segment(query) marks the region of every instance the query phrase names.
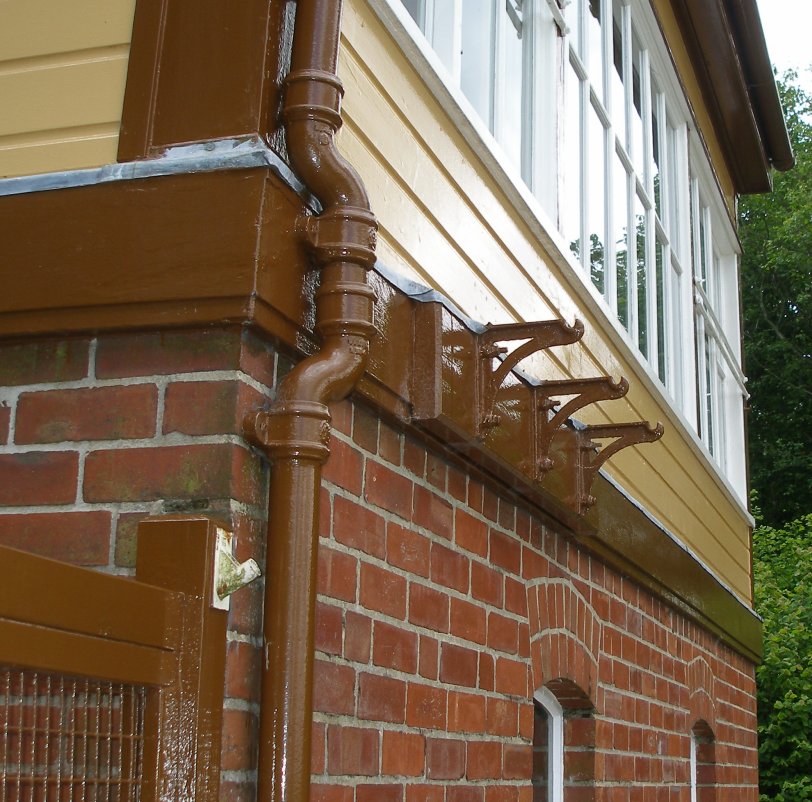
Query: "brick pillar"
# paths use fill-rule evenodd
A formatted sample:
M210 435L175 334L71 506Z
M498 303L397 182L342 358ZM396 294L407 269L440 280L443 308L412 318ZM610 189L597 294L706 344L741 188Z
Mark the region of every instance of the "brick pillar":
M267 509L267 471L262 458L241 439L242 417L268 400L279 363L270 347L251 334L235 328L105 335L99 337L0 344L0 543L104 571L128 574L134 566L137 524L144 516L180 512L204 513L219 519L235 533L237 558L253 558L263 565ZM222 800L251 799L254 793L262 587L257 583L233 595L229 620L222 762Z

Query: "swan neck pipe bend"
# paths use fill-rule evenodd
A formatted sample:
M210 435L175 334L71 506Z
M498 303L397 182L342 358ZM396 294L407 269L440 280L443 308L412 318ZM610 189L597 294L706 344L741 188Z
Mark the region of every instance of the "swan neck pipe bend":
M341 125L340 106L343 88L336 74L342 0L298 0L290 72L285 81L282 115L292 167L324 209L318 216L303 216L301 229L313 261L321 270L316 299L316 333L320 341L320 350L297 365L279 385L273 407L254 414L245 421L246 436L265 451L271 463L264 611L264 653L259 734L258 802L309 802L317 555L321 469L328 457L331 434L329 404L346 399L366 372L370 341L376 330L373 321L374 292L368 282L368 273L374 264L377 226L362 179L336 148L335 137Z

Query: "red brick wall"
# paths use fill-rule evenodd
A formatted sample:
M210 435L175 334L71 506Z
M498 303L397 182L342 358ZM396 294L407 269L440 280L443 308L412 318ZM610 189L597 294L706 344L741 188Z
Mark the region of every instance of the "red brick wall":
M364 407L346 402L333 409L335 430L322 493L312 800L320 802L530 802L533 724L532 691L545 684L571 709L593 708L592 718L567 720L567 769L573 785L565 802L689 801L689 733L699 720L713 731L719 800L757 800L753 665L561 534L544 527L532 512ZM240 438L243 413L265 400L281 366L270 349L238 330L116 336L0 347L0 541L100 569L125 573L133 566L135 525L144 515L191 510L217 514L236 531L238 557L263 560L267 489L263 462ZM252 799L255 779L261 584L234 595L230 617L223 753L223 800Z
M547 684L566 708L593 707L592 717L567 719L565 772L569 778L566 802L688 801L690 731L700 719L714 731L719 798L755 802L757 777L753 666L676 611L604 565L569 538L543 526L530 511L359 406L343 405L335 412L334 456L326 469L322 499L312 799L321 802L444 802L530 802L534 689Z
M0 346L0 542L57 559L116 573L130 573L134 567L136 524L147 515L186 511L210 514L225 522L235 533L237 557L264 560L264 540L267 514L267 468L257 453L247 448L240 435L243 414L265 401L282 364L264 344L236 329L103 336L97 339L49 340ZM229 620L223 760L223 799L242 794L256 782L251 757L255 740L262 590L261 581L233 595Z

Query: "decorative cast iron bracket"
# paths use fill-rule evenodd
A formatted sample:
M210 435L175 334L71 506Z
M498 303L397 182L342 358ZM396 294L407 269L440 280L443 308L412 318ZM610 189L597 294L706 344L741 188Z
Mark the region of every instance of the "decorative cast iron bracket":
M536 399L534 404L537 418L537 462L536 467L541 477L555 466L549 453L554 435L576 411L588 405L601 401L618 399L626 395L630 386L624 377L615 383L610 377L583 378L554 381L544 381L535 388ZM557 397L573 396L570 400L563 404Z
M516 473L542 484L544 491L581 516L595 503L590 492L603 463L623 448L662 437L662 425L653 428L644 422L585 426L571 417L587 405L621 398L629 392L629 383L623 378L602 377L534 382L515 370L522 360L554 346L574 344L584 335L584 325L577 319L571 326L559 319L532 323L490 325L477 332L438 303L420 303L415 311L415 360L412 371L411 393L413 418L460 453L471 457L508 483Z
M607 460L626 447L655 441L661 438L664 432L664 426L658 422L653 428L648 422L639 421L629 423L592 425L558 431L567 433L565 438L570 444L564 448L569 454L565 464L569 474L571 493L567 501L582 516L595 502L595 498L590 493L592 485L599 470ZM613 439L613 442L601 447L594 440Z
M584 333L583 323L576 319L571 327L562 318L540 322L494 325L489 325L479 337L479 354L481 367L479 387L479 407L481 414L478 433L481 438L500 423L500 417L494 411L497 394L507 377L520 361L538 352L555 346L572 344L580 340ZM525 341L508 354L509 348L497 344L520 340Z

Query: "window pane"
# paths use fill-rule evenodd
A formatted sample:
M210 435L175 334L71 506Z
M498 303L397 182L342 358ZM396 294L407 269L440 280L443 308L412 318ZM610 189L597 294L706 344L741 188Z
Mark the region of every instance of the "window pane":
M671 372L673 383L672 394L680 404L684 403L684 389L685 383L682 369L681 350L683 345L681 284L681 270L674 260L672 250L672 262L670 276L669 312L671 328L671 340L673 351L671 355Z
M529 40L529 35L521 38L503 3L500 7L501 50L500 57L500 68L504 72L498 88L502 95L499 101L500 115L497 138L513 164L521 169L523 122L523 42Z
M664 270L665 266L665 249L664 244L658 241L656 247L656 273L657 303L657 339L658 343L657 370L660 379L665 385L666 381L666 352L667 348L666 335L666 318L669 311L666 307L666 294Z
M550 792L549 783L549 745L550 717L546 710L536 702L534 708L533 753L532 772L533 802L548 802Z
M567 6L565 6L564 12L567 23L570 29L569 38L569 43L573 50L583 58L580 39L580 25L583 0L574 0Z
M605 216L605 142L606 132L594 109L590 107L588 134L588 173L589 178L588 195L588 214L589 262L590 274L593 282L600 292L604 293L605 283Z
M707 240L707 209L700 206L699 227L699 259L697 277L707 293L707 278L708 274L707 267L708 263Z
M713 343L710 337L704 336L704 368L705 372L704 379L705 407L705 431L704 438L710 452L715 455L714 428L713 380Z
M492 129L492 80L494 72L493 65L493 0L463 0L462 25L461 80L461 89L488 127Z
M622 325L629 331L629 282L628 273L630 265L628 255L628 200L629 178L621 161L616 154L614 163L613 184L613 216L616 269L616 296L618 317Z
M425 31L424 22L424 17L423 0L403 0L403 3L411 17L412 17L421 29L421 30Z
M634 220L637 246L636 251L636 294L637 298L636 311L638 347L645 357L649 357L647 310L648 306L647 295L647 267L646 263L648 246L647 218L644 207L639 197L635 193L635 205Z
M641 178L644 174L644 135L643 112L643 94L644 88L642 78L642 51L637 36L633 34L632 39L632 101L630 143L631 149L631 156L636 170Z
M673 247L680 247L681 237L681 216L679 212L679 201L678 188L680 184L677 168L677 135L675 129L666 122L667 132L667 166L666 188L669 209L668 224L669 238ZM679 258L684 261L686 256L680 252Z
M566 243L573 254L582 262L581 233L581 163L580 148L581 134L580 105L581 82L573 69L569 69L566 76L565 116L562 148L563 168L563 184L560 227Z
M460 46L455 37L456 21L455 2L438 2L426 3L426 0L421 0L425 6L424 17L425 33L437 55L455 81L459 80L458 70L459 66L458 57L460 53L456 52Z
M720 292L721 274L721 262L717 253L713 250L712 261L708 278L708 282L709 286L707 291L710 302L716 312L717 318L721 318L720 300L721 298Z
M725 373L722 367L719 352L720 346L718 342L714 342L714 349L719 364L716 365L716 381L714 385L714 449L713 453L723 470L726 466L725 451L725 409L724 405L725 389Z
M601 0L589 0L588 11L586 18L586 45L587 51L584 58L588 63L588 70L591 82L600 97L602 93L602 36L600 23L601 15Z
M662 171L661 138L660 139L661 130L659 113L660 109L659 99L655 94L653 105L651 118L652 128L652 141L650 169L652 177L656 214L662 220L663 216L662 199Z
M613 13L613 68L611 72L611 91L612 121L617 139L627 151L628 145L626 138L626 111L625 90L623 78L623 50L624 42L622 17L624 8L619 2L615 2Z
M691 256L691 262L693 270L693 275L696 280L700 280L699 265L699 228L698 195L697 185L695 180L691 180L689 185L690 193L690 205L691 209L690 220Z

